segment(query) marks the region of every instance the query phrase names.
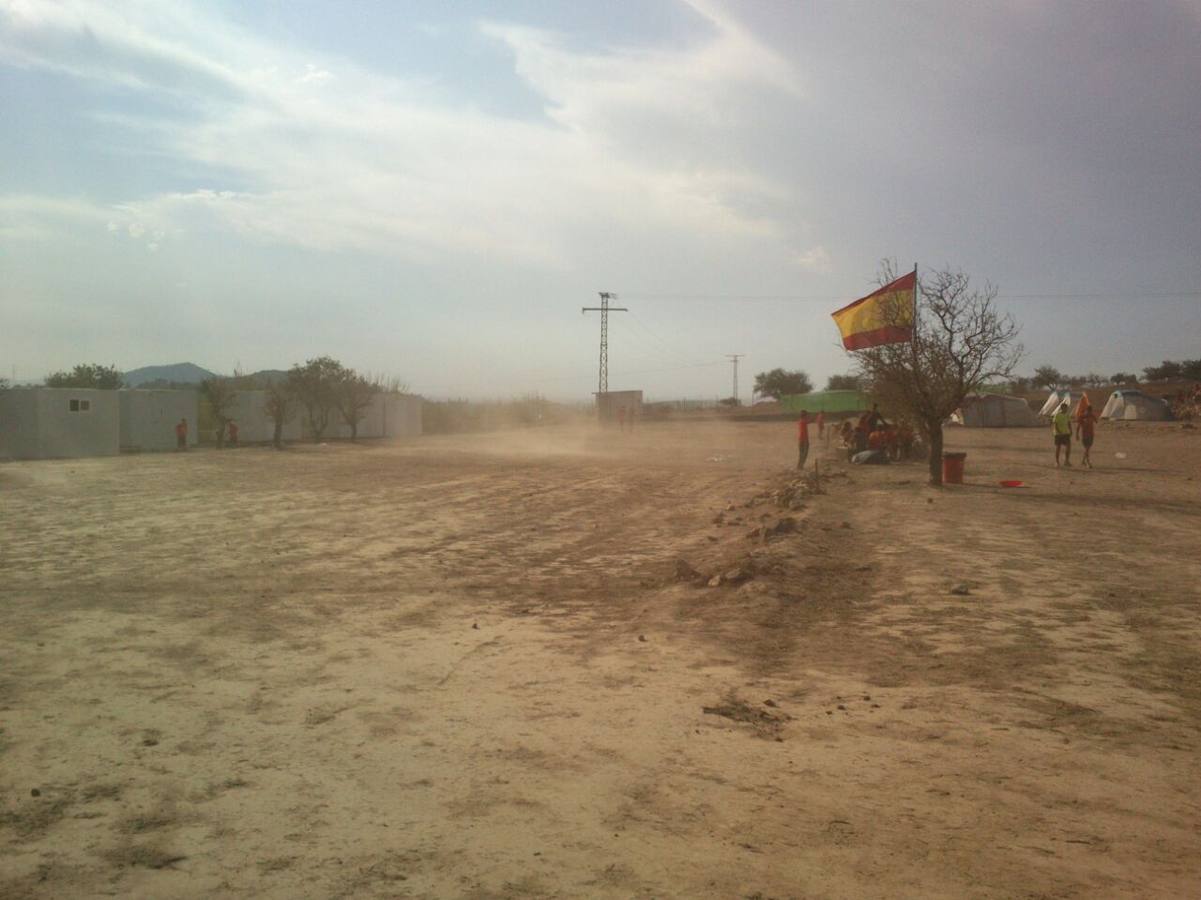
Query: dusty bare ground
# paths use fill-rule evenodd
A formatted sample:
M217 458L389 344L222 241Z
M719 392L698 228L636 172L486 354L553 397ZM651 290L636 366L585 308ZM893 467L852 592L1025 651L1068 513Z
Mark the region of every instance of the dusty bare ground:
M825 495L800 495L793 510L775 505L793 450L789 424L657 425L632 436L558 431L273 452L255 449L0 466L0 896L9 897L858 897L1064 897L1193 895L1201 877L1201 436L1178 427L1101 429L1095 471L1055 471L1044 430L954 432L950 444L969 450L968 486L927 489L920 464L846 471L827 458ZM1024 479L1028 489L999 489L999 478Z

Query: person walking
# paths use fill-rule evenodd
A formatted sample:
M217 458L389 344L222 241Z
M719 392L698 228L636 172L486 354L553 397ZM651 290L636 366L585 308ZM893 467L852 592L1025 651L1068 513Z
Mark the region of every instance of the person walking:
M182 418L175 426L175 431L177 446L177 452L187 450L187 440L188 426L186 418Z
M1055 448L1055 457L1057 469L1061 464L1061 449L1064 457L1063 465L1071 468L1071 449L1072 427L1068 401L1064 401L1052 417L1052 426Z
M1091 448L1094 442L1095 428L1097 417L1086 395L1083 395L1076 414L1076 438L1081 442L1083 449L1081 464L1089 469L1094 468L1091 459Z
M810 445L808 427L808 414L806 410L802 410L797 423L798 429L798 457L797 470L803 470L807 459Z

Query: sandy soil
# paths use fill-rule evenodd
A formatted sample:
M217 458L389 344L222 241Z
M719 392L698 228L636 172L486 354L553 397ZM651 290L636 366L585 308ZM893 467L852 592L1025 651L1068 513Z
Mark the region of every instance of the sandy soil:
M968 450L968 485L931 490L919 464L849 470L827 458L825 492L781 509L773 496L790 477L790 424L649 426L633 436L559 431L290 450L246 450L0 465L0 896L13 897L1005 897L1190 896L1201 881L1201 435L1175 427L1101 428L1094 471L1055 470L1044 430L952 432L950 446ZM708 586L709 576L737 569L735 582ZM1025 490L995 487L1005 477L1027 481Z

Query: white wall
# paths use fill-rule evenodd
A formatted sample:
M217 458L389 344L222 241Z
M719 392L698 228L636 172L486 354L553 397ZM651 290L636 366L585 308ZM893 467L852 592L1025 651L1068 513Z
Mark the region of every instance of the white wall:
M9 457L26 459L49 458L67 458L112 455L119 453L119 415L117 391L57 388L17 388L0 393L0 453ZM70 407L74 400L80 408L73 412Z
M198 442L199 399L196 390L120 390L119 395L120 419L120 447L126 450L172 450L176 448L175 427L182 418L186 418L188 425L188 445L195 446Z
M0 457L18 459L35 458L39 456L39 442L37 424L37 399L35 390L21 388L0 391Z
M239 430L239 443L253 443L272 442L274 434L274 422L265 412L266 390L238 390L226 415L234 420ZM284 424L282 435L284 441L298 441L301 436L301 421L303 412L299 404L293 403L294 411L291 420ZM213 435L206 435L206 440L212 440Z
M417 395L388 393L375 395L364 417L358 424L357 437L361 439L419 436L422 432L421 398ZM332 438L349 439L352 432L335 409L325 436Z

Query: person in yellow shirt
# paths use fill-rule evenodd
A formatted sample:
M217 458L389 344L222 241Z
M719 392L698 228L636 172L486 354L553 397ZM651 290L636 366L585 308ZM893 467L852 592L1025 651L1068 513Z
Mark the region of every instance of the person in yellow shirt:
M1069 410L1069 404L1066 400L1052 417L1052 427L1054 439L1056 466L1060 467L1061 448L1064 452L1064 466L1071 467L1071 447L1072 427L1071 416Z

